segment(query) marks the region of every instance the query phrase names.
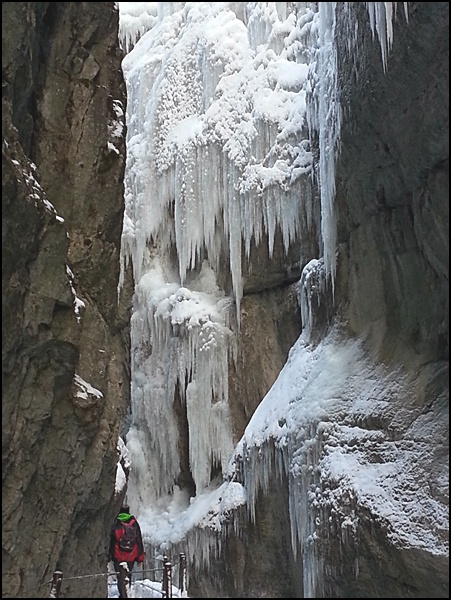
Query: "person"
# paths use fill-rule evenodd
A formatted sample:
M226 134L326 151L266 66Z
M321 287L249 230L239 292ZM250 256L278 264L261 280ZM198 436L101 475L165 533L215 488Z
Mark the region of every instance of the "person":
M124 575L124 570L120 567L121 563L127 563L128 571L129 584L131 584L131 573L136 562L140 566L144 560L144 549L141 530L137 520L130 512L130 508L127 504L123 504L118 514L115 522L111 530L108 559L113 562L117 578L117 583L119 594L119 598L127 597L125 589L126 582ZM124 542L123 532L129 529L133 532L129 535L130 543Z

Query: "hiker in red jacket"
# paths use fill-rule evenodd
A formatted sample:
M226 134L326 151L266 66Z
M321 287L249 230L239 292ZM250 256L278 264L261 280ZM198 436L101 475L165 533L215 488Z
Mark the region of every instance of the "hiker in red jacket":
M115 572L118 573L117 578L117 582L120 598L127 597L125 593L125 583L123 575L123 571L120 567L120 563L126 563L128 568L128 583L131 584L131 575L135 562L139 565L143 564L144 556L144 550L141 531L140 527L135 517L130 514L130 507L124 504L121 508L111 532L109 551L108 559L113 562Z

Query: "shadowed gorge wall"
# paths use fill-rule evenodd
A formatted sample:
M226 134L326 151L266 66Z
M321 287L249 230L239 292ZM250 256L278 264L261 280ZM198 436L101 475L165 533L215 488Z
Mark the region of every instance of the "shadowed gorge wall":
M109 528L120 500L114 497L117 455L116 444L124 418L128 396L128 313L126 289L120 306L117 301L120 239L122 225L124 156L123 115L125 99L120 52L117 41L118 15L111 3L6 3L2 3L3 130L2 171L2 508L4 522L2 540L3 594L14 597L48 597L53 570L60 569L66 577L105 572ZM65 582L65 597L106 597L106 579L96 579Z

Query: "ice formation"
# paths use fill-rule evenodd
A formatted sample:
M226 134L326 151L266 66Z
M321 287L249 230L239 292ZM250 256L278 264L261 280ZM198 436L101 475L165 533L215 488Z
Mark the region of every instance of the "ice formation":
M138 507L146 541L156 548L185 541L192 558L209 560L211 551L218 551L218 539L207 530L219 531L235 506L246 504L252 518L257 491L265 490L273 469L289 478L293 551L303 550L305 597L318 597L321 563L316 548L316 506L335 510L337 495L355 493L361 482L349 480L340 490L331 483L348 476L339 470L340 452L346 453L346 442L364 434L334 423L334 417L368 399L377 399L384 385L392 385L365 356L358 342L343 342L336 331L315 348L309 344L315 311L327 285L333 287L336 265L335 166L339 150L342 113L338 96L335 29L336 3L121 3L120 37L127 54L123 62L128 95L127 124L126 210L122 242L122 285L125 267L132 262L135 290L131 328L132 384L131 427L125 439L133 467L127 496ZM306 266L298 286L304 330L278 379L253 416L239 445L233 448L227 381L229 361L234 360L243 287L240 259L267 236L271 257L276 229L280 228L285 248L304 234L301 213L311 222L314 185L320 190L321 214L320 248L323 254ZM371 30L379 42L384 70L392 41L396 3L365 3ZM180 484L182 467L179 448L181 428L186 430L189 468L195 492L192 496ZM342 536L354 528L352 513L342 518ZM370 486L359 490L363 502L371 503ZM358 27L351 10L347 11L350 32ZM231 286L225 287L217 275L230 273ZM320 148L318 165L313 159L313 138ZM373 490L385 494L382 484L373 479ZM331 485L321 490L318 484L320 477ZM211 478L215 467L223 477ZM362 377L369 387L361 392ZM242 470L243 485L235 476Z

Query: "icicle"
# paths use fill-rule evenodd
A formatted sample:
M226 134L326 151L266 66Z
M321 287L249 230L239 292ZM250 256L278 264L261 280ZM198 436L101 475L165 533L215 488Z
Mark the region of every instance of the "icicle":
M157 3L127 3L127 7L124 9L124 3L117 3L120 12L119 27L119 32L118 36L121 47L128 53L142 36L154 26L157 20Z
M318 21L319 33L317 57L314 67L314 75L310 78L313 85L312 92L308 95L309 103L308 117L310 132L317 132L319 140L319 167L318 172L321 203L321 239L327 276L331 283L333 293L336 268L336 247L337 243L335 197L335 166L339 149L341 125L341 109L338 98L337 79L337 62L336 49L334 41L335 25L335 11L336 3L323 2L318 4Z
M397 3L391 2L367 2L366 5L369 17L371 30L374 38L376 32L379 40L381 50L382 62L384 71L387 71L387 60L393 41L393 20L396 15ZM403 2L406 21L408 21L408 2Z
M301 314L303 333L304 338L311 343L312 335L316 319L315 315L322 300L324 301L324 295L327 283L323 260L312 259L303 269L300 280L298 284L298 299L301 310Z

